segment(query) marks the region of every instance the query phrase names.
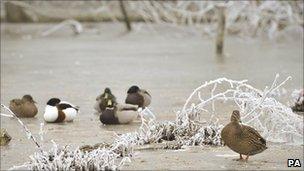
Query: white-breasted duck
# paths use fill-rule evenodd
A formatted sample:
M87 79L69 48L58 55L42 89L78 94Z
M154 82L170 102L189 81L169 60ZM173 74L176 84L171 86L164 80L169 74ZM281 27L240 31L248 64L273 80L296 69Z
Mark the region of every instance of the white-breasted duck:
M116 103L116 98L112 93L110 89L111 88L105 88L104 93L96 97L96 101L94 106L94 110L95 109L97 113L100 113L105 110L107 106L109 107L113 107L117 102ZM113 104L108 104L108 103L112 103ZM111 101L108 101L109 100Z
M79 107L72 104L68 102L64 101L62 101L58 98L51 98L47 103L46 108L45 106L44 120L47 122L51 122L55 123L67 121L68 122L73 121L76 117L78 113L79 109Z
M142 89L141 90L138 86L134 85L129 88L127 92L127 96L125 102L127 104L137 105L142 108L148 107L150 105L151 101L151 96L146 90Z
M33 99L31 95L25 95L21 98L23 99L14 99L10 101L10 103L9 107L11 111L15 113L18 117L34 117L38 112L38 110L35 104L36 103Z
M120 103L116 104L112 107L108 107L107 105L106 109L102 112L101 111L100 120L103 124L127 124L132 122L139 114L137 105L127 104L118 104ZM108 102L111 101L112 100L107 100L109 105L113 104L112 102Z

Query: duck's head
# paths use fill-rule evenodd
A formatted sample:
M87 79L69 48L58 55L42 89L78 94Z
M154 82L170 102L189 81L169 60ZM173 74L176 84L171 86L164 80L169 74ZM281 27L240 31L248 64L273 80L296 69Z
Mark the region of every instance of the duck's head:
M240 112L238 110L234 110L232 113L231 118L231 122L241 122L240 116Z
M33 103L37 103L33 100L32 96L27 94L28 95L24 95L22 98L23 100Z
M47 103L47 105L54 106L55 106L60 103L61 100L58 98L51 98Z
M104 96L107 100L108 96L112 94L110 88L106 87L108 88L105 88L104 92Z
M138 86L134 85L130 87L127 92L128 94L131 93L136 93L140 90Z
M104 93L112 94L110 88L106 87L108 88L105 88Z

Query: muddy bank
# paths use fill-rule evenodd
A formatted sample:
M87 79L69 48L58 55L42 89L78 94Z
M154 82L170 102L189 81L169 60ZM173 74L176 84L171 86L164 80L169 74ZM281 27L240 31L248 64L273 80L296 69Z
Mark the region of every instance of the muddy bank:
M49 27L51 24L30 24L24 25L3 23L1 27L1 103L8 104L10 99L30 93L38 103L39 112L35 119L22 119L34 133L38 134L45 103L50 97L58 96L80 106L81 113L73 123L45 125L45 147L49 147L52 139L61 145L70 144L75 147L87 144L94 144L102 141L111 142L115 136L113 132L122 133L132 131L140 127L138 122L130 125L110 126L102 126L97 116L93 115L93 107L96 96L107 86L111 87L119 102L123 102L126 95L126 91L130 85L137 84L149 90L153 96L151 108L157 116L158 120L175 120L175 110L179 110L192 90L206 81L220 77L225 77L233 79L248 79L250 84L258 88L263 89L265 85L271 84L276 73L280 73L282 78L290 75L294 78L285 87L288 92L303 86L303 43L301 39L276 43L258 40L244 40L233 37L229 37L226 42L226 51L227 57L223 60L216 59L214 55L214 40L198 36L190 30L175 29L161 26L157 26L152 30L149 26L141 25L137 31L125 34L123 24L86 24L84 33L76 36L68 29L48 37L39 37L37 33ZM214 148L197 147L184 151L148 151L140 152L125 169L147 169L151 168L160 169L179 168L202 169L275 169L279 168L288 169L285 164L288 158L303 158L303 146L292 146L276 144L270 144L270 148L263 153L252 157L252 161L247 164L240 164L232 160L235 154L226 147ZM9 147L1 147L1 169L7 169L12 166L28 161L28 155L33 154L35 147L23 134L20 127L14 120L1 117L1 127L5 127L12 137ZM227 121L233 106L223 106L223 111L220 115L222 124ZM224 158L220 155L230 154ZM220 168L217 163L223 163Z

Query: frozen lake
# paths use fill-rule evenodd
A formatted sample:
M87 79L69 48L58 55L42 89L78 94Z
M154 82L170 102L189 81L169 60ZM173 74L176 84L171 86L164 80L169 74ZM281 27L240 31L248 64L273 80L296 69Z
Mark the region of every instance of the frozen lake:
M148 90L152 96L151 108L159 120L175 120L175 111L180 109L193 89L207 81L221 77L239 80L248 79L250 84L260 89L271 84L276 73L280 74L282 80L288 76L294 77L284 87L288 92L303 87L303 42L300 37L275 43L269 40L251 39L242 39L234 37L228 37L225 46L226 57L221 60L214 56L214 39L201 36L189 30L176 29L156 25L155 30L143 25L140 30L126 34L122 24L86 24L84 33L74 37L69 28L48 37L41 37L36 34L51 26L50 24L11 24L1 23L1 103L8 105L10 100L30 93L38 103L39 113L34 119L22 119L34 133L38 134L46 101L52 97L59 97L80 106L81 113L73 123L59 124L46 124L45 146L49 146L51 138L61 145L70 144L74 146L97 143L101 141L111 142L115 136L113 132L122 133L132 131L139 127L140 123L134 123L130 125L110 126L104 126L99 122L99 118L93 114L93 107L96 96L102 92L105 87L110 87L120 103L123 102L128 88L135 84ZM234 153L226 147L198 147L185 151L153 151L141 152L125 169L258 169L288 169L286 163L288 158L299 158L303 160L303 146L292 146L276 144L270 144L269 149L262 153L252 157L247 164L232 161ZM34 153L35 147L25 136L17 122L13 119L1 117L1 128L5 128L13 138L9 145L1 148L1 170L10 168L14 165L19 165L29 160L28 156ZM225 105L226 112L221 115L223 121L228 121L232 108Z

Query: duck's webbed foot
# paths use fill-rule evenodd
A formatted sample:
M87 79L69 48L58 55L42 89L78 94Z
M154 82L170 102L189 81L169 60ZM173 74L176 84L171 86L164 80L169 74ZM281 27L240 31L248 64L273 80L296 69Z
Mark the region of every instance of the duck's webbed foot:
M240 158L238 159L233 159L236 161L243 161L244 160L241 154L240 153Z
M236 161L242 161L247 162L248 161L249 155L243 155L247 157L243 158L242 155L243 154L240 154L240 158L238 159L233 159Z

